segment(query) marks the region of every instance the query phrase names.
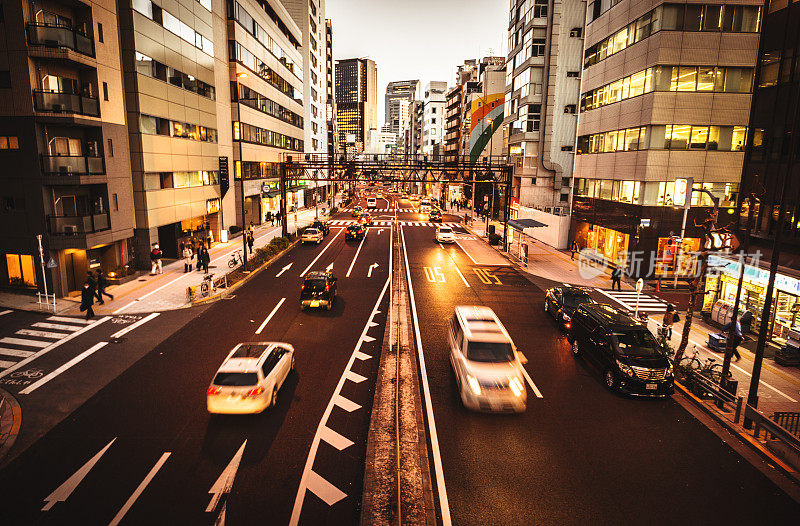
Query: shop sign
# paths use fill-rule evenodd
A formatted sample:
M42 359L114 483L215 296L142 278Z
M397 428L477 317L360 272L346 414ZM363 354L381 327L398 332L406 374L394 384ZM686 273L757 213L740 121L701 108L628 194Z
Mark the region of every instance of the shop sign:
M214 213L219 211L220 207L220 200L219 198L215 198L213 199L208 199L206 203L206 207L208 215L209 214Z
M745 291L754 292L758 294L762 294L764 290L764 287L750 282L744 281L741 288ZM727 275L723 275L719 277L722 282L736 286L738 285L738 277L734 277Z
M269 183L262 183L261 190L262 195L265 196L270 193L273 189L273 184Z
M691 190L693 183L693 178L677 178L675 182L674 198L673 200L674 206L689 208L691 205Z
M228 156L220 156L218 169L220 189L221 191L221 196L224 197L229 187Z
M640 221L640 226L643 227L650 227L651 225L651 219L649 218L641 218Z
M91 258L89 261L89 268L95 268L100 266L100 259L98 258Z
M717 268L718 271L738 282L740 264L735 261L726 260L717 256L709 256L709 265ZM756 284L761 286L762 290L768 285L769 277L769 271L749 265L745 265L744 276L744 283ZM775 289L796 295L800 295L800 280L783 274L776 274L775 281Z

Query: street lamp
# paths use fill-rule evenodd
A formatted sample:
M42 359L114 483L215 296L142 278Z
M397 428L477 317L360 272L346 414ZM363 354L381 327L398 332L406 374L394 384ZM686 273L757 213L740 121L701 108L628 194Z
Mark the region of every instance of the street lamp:
M247 244L245 210L244 178L244 174L241 168L242 162L242 148L241 135L238 142L239 146L239 175L241 199L242 238L243 254L243 271L247 273ZM238 72L236 75L236 91L237 113L237 118L241 131L240 110L240 80L247 77L247 72Z

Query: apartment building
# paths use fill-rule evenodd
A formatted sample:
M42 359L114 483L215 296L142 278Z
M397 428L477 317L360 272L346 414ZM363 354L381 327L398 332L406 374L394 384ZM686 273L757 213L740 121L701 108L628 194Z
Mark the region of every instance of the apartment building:
M422 153L433 157L434 150L434 146L443 142L444 135L445 107L445 93L447 89L447 81L431 81L426 84L423 92L422 101L422 111L423 115L422 124Z
M462 120L462 108L464 87L461 83L457 83L454 87L448 89L445 95L445 120L443 154L443 161L451 163L459 162L460 158L460 148Z
M501 137L496 137L496 132L501 129L504 118L504 107L506 83L505 59L501 57L484 57L471 69L469 79L466 83L463 103L464 107L464 132L462 136L462 150L472 165L483 159L499 162L504 152L504 143Z
M719 200L722 222L729 220L737 202L762 13L760 2L672 3L644 0L623 0L612 5L602 1L588 5L578 133L571 235L580 247L596 251L598 257L627 267L632 275L672 277L676 268L690 268L690 261L677 256L699 249L700 239L694 223L703 220L712 201L708 196L691 188L708 190ZM684 238L680 239L684 202L691 204Z
M570 192L579 94L584 22L586 4L585 0L569 0L550 2L546 0L513 0L510 7L508 54L506 65L506 99L503 137L508 146L509 161L514 165L511 207L511 217L534 218L548 226L536 230L536 237L562 249L567 241Z
M414 100L409 103L408 110L408 121L407 128L404 129L403 138L404 144L403 148L405 156L415 156L422 153L422 133L423 111L423 103L419 100Z
M229 63L223 72L227 78L223 81L233 89L230 115L233 133L233 187L230 192L235 196L235 216L226 221L226 225L245 223L261 224L265 219L267 212L274 213L280 210L279 164L289 155L299 158L306 149L309 130L307 106L304 102L304 78L303 39L307 38L281 3L276 0L231 0L232 13L227 22ZM309 197L306 186L291 184L287 188L287 210L303 206Z
M103 268L113 279L125 273L133 255L131 240L134 234L134 210L124 98L123 78L116 3L101 2L22 1L1 4L0 31L5 37L0 42L0 161L6 169L0 170L0 220L4 225L0 234L0 247L5 254L0 265L0 286L44 290L45 276L48 292L61 296L79 293L89 269ZM41 236L43 253L40 259L37 236Z
M377 69L374 61L364 58L338 60L335 72L335 94L337 109L336 115L339 132L339 140L341 144L345 144L351 151L359 153L364 150L367 131L371 129L377 129Z

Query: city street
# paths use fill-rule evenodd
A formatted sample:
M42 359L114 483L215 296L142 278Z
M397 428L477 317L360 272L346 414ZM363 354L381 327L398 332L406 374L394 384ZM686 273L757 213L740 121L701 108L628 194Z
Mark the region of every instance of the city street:
M4 524L67 524L77 519L89 524L248 524L263 516L271 524L355 524L359 522L368 428L378 362L388 313L392 237L399 236L402 263L409 270L413 324L425 370L423 401L434 417L427 424L434 496L440 521L455 524L615 524L646 516L648 523L775 523L800 513L800 506L675 401L638 399L610 394L597 371L571 355L565 336L542 308L543 290L463 226L456 226L456 242L447 246L434 242L435 227L409 200L380 200L364 241L345 241L343 230L353 219L346 209L331 219L331 231L319 245L300 245L281 257L234 294L207 307L163 313L155 317L122 315L96 319L80 334L18 371L41 370L41 375L21 383L0 379L21 401L24 415L44 414L48 403L61 409L36 425L40 435L19 437L26 448L0 471ZM447 324L456 305L485 305L494 309L526 359L528 410L520 415L480 414L463 409L448 357ZM255 416L209 416L205 404L205 388L228 351L241 341L286 341L296 348L296 369L280 392L277 406ZM338 277L338 297L332 311L299 310L299 293L303 275L328 268ZM39 322L47 316L13 312L0 317L3 333ZM111 341L28 393L32 384L101 343ZM443 224L460 222L457 216L444 214ZM131 356L117 364L113 357L120 352Z

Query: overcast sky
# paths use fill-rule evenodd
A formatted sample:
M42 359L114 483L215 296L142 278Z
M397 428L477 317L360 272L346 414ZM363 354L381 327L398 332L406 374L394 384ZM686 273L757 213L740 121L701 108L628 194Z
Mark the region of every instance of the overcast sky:
M430 80L446 80L449 86L454 85L456 68L466 59L491 55L506 56L509 0L326 0L326 17L332 19L334 59L371 57L376 63L378 72L378 108L379 122L383 124L385 88L388 82L419 78L423 85Z

